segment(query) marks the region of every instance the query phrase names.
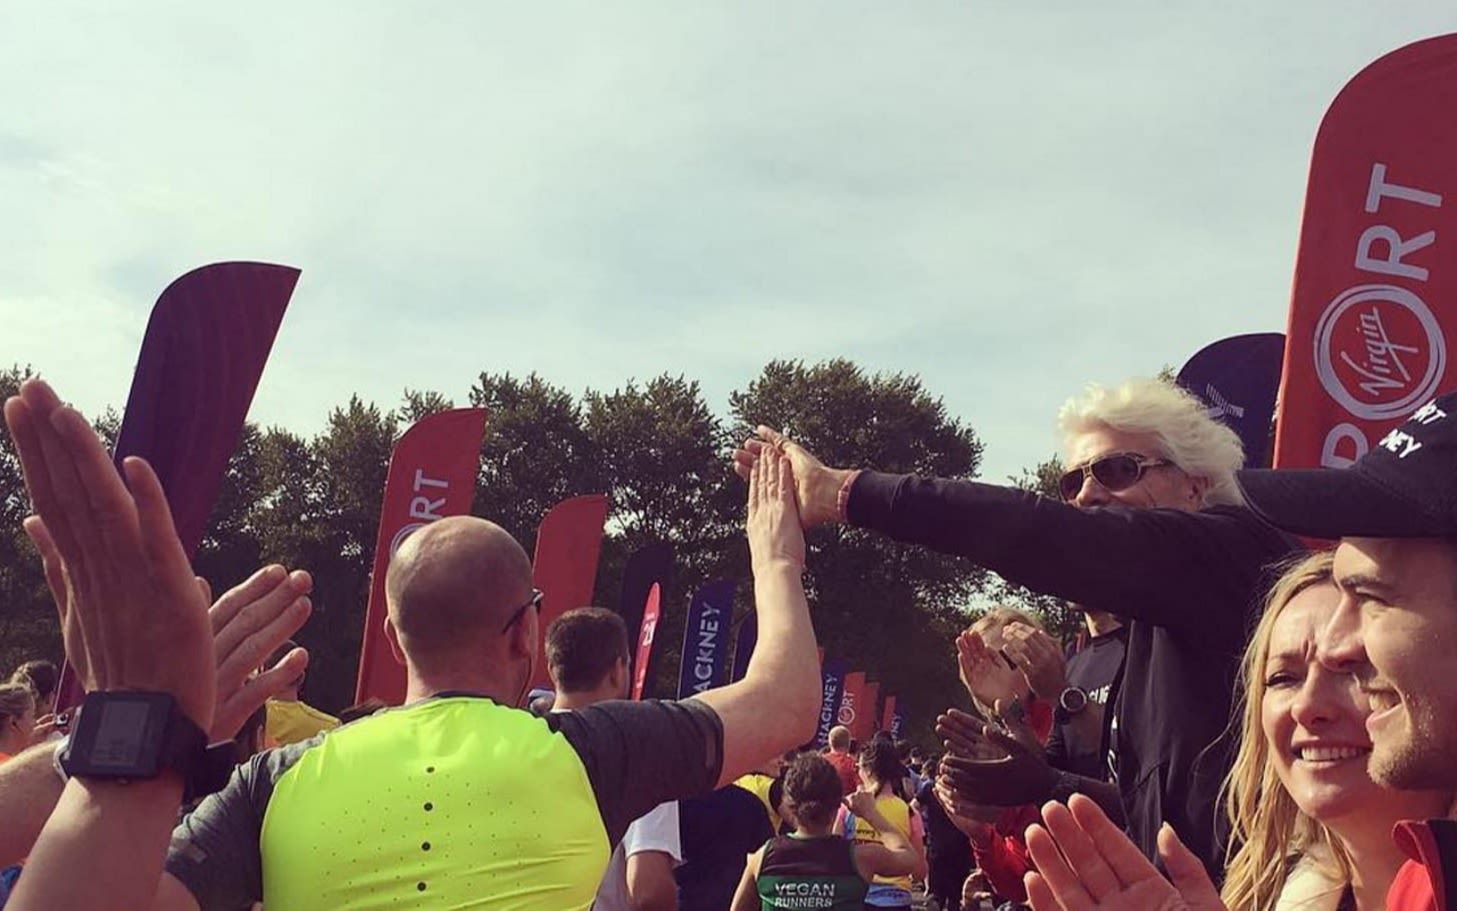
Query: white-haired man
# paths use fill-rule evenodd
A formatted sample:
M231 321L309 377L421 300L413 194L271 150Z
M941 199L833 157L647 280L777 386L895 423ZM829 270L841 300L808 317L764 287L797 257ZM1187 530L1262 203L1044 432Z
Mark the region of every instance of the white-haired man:
M1094 386L1060 412L1068 469L1062 480L1063 504L1006 486L826 467L804 449L765 427L735 455L742 473L769 442L783 442L794 466L801 519L807 526L840 521L968 558L1027 588L1128 618L1127 658L1113 713L1113 757L1125 825L1146 856L1157 857L1156 837L1163 820L1173 822L1216 878L1223 858L1216 798L1231 755L1217 743L1225 728L1248 615L1268 582L1264 569L1300 546L1241 506L1233 475L1243 464L1243 450L1234 432L1210 419L1196 399L1168 383L1144 378L1110 389ZM1097 794L1099 784L1050 769L1036 754L998 738L1011 757L991 762L952 755L942 764L955 792L973 804L1017 805L1082 791ZM954 720L943 732L951 749L967 749Z

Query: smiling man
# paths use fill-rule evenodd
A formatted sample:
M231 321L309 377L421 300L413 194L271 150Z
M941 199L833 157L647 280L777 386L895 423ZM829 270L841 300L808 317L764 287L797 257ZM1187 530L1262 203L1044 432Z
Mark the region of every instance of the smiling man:
M827 467L800 446L765 427L735 455L742 475L769 443L782 443L794 466L800 514L806 525L842 522L965 557L1033 590L1062 597L1081 607L1128 617L1126 661L1113 712L1118 792L1109 803L1121 804L1129 833L1148 857L1156 857L1156 835L1165 819L1175 825L1217 879L1224 865L1216 797L1232 753L1218 742L1229 718L1230 698L1250 614L1267 586L1265 570L1299 546L1242 506L1233 476L1244 460L1235 433L1208 417L1200 401L1167 382L1134 379L1116 388L1093 387L1065 405L1059 418L1069 470L1061 482L1062 503L1007 486ZM1017 805L1107 788L1100 782L1057 772L1026 750L1005 760L985 762L950 755L945 763L958 793L969 804Z
M1448 394L1421 408L1349 469L1241 472L1238 479L1252 507L1273 523L1297 534L1341 540L1335 555L1335 579L1342 592L1336 612L1319 637L1318 659L1329 668L1355 673L1374 710L1365 723L1371 739L1370 774L1379 783L1402 790L1457 789L1457 394ZM1392 910L1457 907L1457 822L1450 818L1402 823L1396 830L1397 842L1412 859L1394 881L1387 905Z

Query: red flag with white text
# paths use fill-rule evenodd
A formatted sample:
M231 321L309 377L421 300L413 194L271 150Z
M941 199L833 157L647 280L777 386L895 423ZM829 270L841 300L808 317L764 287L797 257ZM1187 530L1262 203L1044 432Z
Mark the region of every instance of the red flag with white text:
M531 687L551 686L544 653L544 634L550 622L568 610L592 605L602 537L607 511L607 498L600 494L574 497L560 502L550 510L539 526L533 565L534 585L544 593L539 621L536 668Z
M661 586L657 583L652 583L645 602L633 670L632 700L639 700L643 698L655 639L656 627L659 621L661 609Z
M469 514L473 502L481 442L488 416L485 408L447 410L426 416L407 429L394 446L387 475L376 546L355 697L357 703L375 697L389 704L400 704L406 694L405 668L395 659L385 635L385 579L390 560L406 538L421 527L445 517Z
M1433 397L1457 387L1457 372L1449 367L1448 348L1457 326L1457 119L1449 115L1457 109L1457 34L1410 44L1371 63L1345 86L1325 114L1315 141L1296 265L1274 457L1276 467L1345 467L1374 445L1401 445L1385 434Z

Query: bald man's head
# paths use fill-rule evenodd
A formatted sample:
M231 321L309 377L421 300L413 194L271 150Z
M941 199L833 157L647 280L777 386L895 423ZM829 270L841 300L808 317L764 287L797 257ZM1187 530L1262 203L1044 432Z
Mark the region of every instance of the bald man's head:
M406 539L392 559L387 572L386 591L388 612L404 652L413 661L478 645L483 641L501 636L502 628L521 605L529 600L532 588L532 569L524 549L504 529L484 519L468 516L448 518L429 524Z

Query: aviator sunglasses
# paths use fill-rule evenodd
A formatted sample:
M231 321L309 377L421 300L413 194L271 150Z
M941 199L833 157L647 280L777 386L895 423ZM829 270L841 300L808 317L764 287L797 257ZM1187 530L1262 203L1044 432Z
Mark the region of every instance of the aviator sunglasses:
M1128 489L1140 481L1147 469L1174 464L1166 459L1152 459L1137 453L1119 452L1104 455L1082 466L1074 467L1064 473L1059 482L1059 492L1065 501L1071 501L1078 496L1089 474L1108 491L1114 493Z

